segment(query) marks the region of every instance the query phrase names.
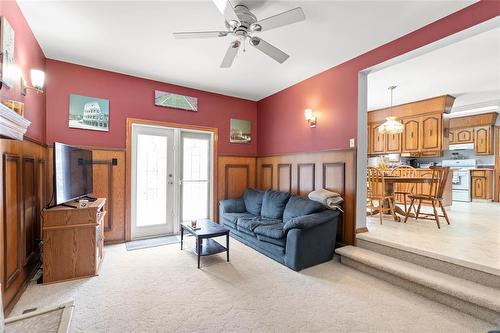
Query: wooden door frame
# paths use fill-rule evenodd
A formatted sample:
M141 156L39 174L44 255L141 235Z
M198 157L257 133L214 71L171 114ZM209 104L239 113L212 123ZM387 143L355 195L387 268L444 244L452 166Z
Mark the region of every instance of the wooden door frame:
M125 241L131 241L131 169L132 137L132 125L141 125L162 127L180 129L210 132L213 136L213 182L212 186L213 206L213 216L217 216L217 198L218 156L218 128L202 126L161 121L132 118L127 118L126 123L126 151L125 156L126 162L125 175L126 173L125 186Z

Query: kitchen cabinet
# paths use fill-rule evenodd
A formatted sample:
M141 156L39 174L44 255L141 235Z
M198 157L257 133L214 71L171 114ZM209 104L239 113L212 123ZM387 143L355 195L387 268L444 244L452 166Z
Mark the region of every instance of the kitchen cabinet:
M419 152L420 123L418 119L409 119L403 120L404 131L403 134L403 152Z
M375 124L371 126L371 153L374 154L381 154L385 153L385 134L381 134L378 130L381 124Z
M442 130L442 115L428 115L420 118L421 130L421 140L420 151L440 151L442 148L442 139L443 135Z
M491 155L492 153L491 127L492 126L485 126L481 127L476 127L474 130L474 147L476 154L481 155Z
M471 170L472 196L472 200L487 200L489 201L493 199L493 176L494 170L490 169L486 170Z
M401 151L401 134L386 134L385 138L386 144L386 153L400 153Z
M474 128L461 128L463 129L458 129L450 130L449 133L449 143L452 144L458 144L473 143L474 141Z

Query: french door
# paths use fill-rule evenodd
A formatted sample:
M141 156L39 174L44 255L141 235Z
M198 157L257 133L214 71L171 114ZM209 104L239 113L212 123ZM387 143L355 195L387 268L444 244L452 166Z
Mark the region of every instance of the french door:
M209 218L213 215L212 207L213 197L213 137L212 133L199 131L192 131L184 129L133 124L131 132L132 136L131 157L131 238L135 239L175 233L180 231L180 222Z
M133 125L132 129L131 192L132 203L131 208L131 235L133 239L173 233L174 229L175 188L174 183L174 129L147 126Z

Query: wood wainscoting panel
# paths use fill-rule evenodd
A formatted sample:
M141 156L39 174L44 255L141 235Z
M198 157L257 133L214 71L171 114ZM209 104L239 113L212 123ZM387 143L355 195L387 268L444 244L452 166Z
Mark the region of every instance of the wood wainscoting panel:
M3 282L1 282L8 290L21 271L21 263L23 254L22 247L22 213L21 188L22 184L21 179L21 156L12 154L3 154L3 234L4 238L3 243L3 253L4 257L3 268Z
M35 158L30 156L24 156L22 162L22 174L23 180L22 184L23 218L23 224L24 236L22 240L23 248L23 265L27 265L34 257L36 253L37 242L35 241L36 237L35 229L37 222L37 203L37 194L36 185L37 179Z
M297 187L296 194L303 196L307 196L310 192L315 190L316 185L315 172L315 163L297 163Z
M236 198L241 197L248 186L254 188L256 185L256 179L255 175L256 171L256 157L248 156L218 156L218 173L216 179L217 192L216 207L218 208L218 202L225 199ZM214 217L217 222L218 220L218 209L215 209L214 212Z
M114 150L92 149L93 167L93 191L92 196L96 198L107 198L106 205L107 213L104 219L104 238L106 243L117 243L125 240L125 150Z
M259 189L264 190L275 188L276 187L273 187L274 178L273 171L274 167L273 164L262 164L258 171L259 179L258 184L259 182Z
M288 192L292 193L292 164L288 163L284 163L286 164L278 164L277 167L277 187L278 191Z
M355 236L355 207L356 195L355 191L356 177L356 154L355 149L345 149L320 152L275 155L257 158L257 170L259 189L276 188L305 196L314 189L325 188L339 193L344 197L342 222L339 228L337 242L344 244L354 244ZM278 177L273 177L273 170L277 170ZM292 182L289 188L287 182ZM296 174L291 170L297 170Z
M39 161L47 161L47 147L38 143L25 138L25 141L0 139L0 159L2 174L0 178L0 212L0 274L2 278L2 293L5 312L9 313L24 290L39 264L39 256L41 232L40 226L41 220L40 214L47 197L41 197L48 179L46 169L40 167Z

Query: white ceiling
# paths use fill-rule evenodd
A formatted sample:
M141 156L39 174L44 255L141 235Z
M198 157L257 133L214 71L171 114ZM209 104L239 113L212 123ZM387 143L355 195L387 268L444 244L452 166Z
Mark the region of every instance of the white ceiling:
M500 105L500 28L496 28L415 58L368 75L368 111L390 106L390 94L387 87L394 85L398 86L394 92L394 105L401 104L441 95L448 94L456 97L452 112L466 110L468 106Z
M47 58L60 60L156 80L253 100L259 100L298 82L406 34L469 5L475 1L240 1L232 0L233 6L238 2L246 3L258 18L264 18L298 6L302 7L306 16L306 21L259 34L262 38L292 55L282 66L249 46L245 54L240 53L231 69L220 69L219 65L231 40L230 37L214 39L188 40L174 40L171 33L175 31L218 30L224 28L223 19L212 1L31 1L22 0L18 3Z

